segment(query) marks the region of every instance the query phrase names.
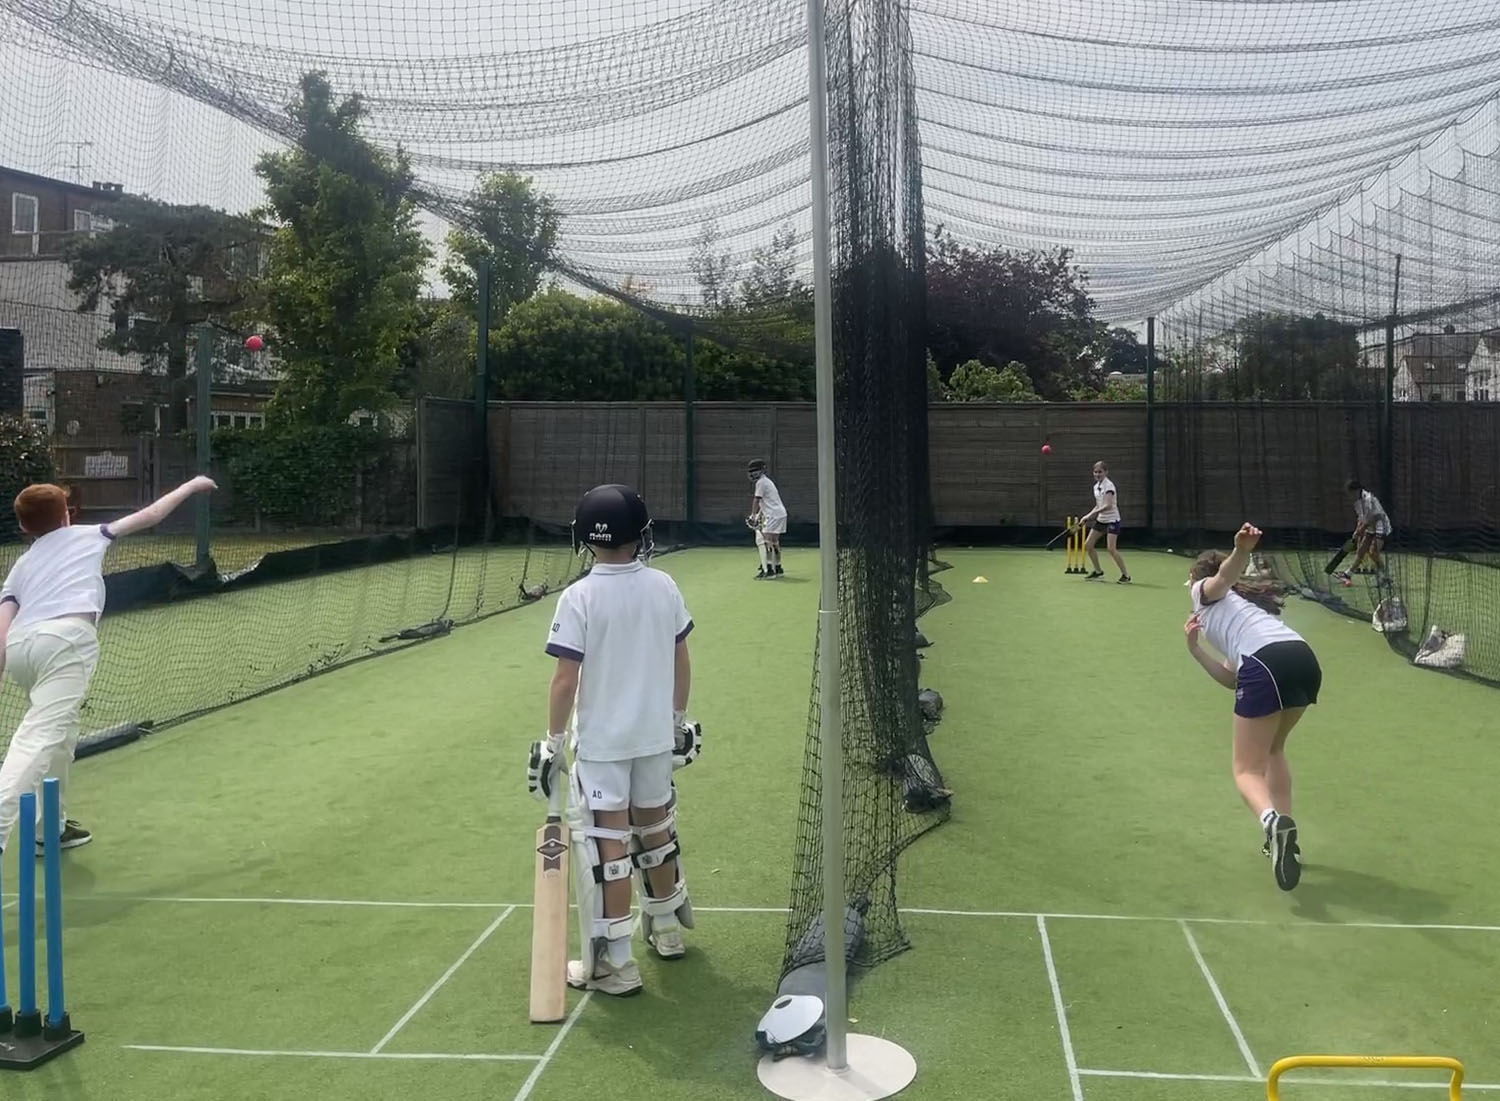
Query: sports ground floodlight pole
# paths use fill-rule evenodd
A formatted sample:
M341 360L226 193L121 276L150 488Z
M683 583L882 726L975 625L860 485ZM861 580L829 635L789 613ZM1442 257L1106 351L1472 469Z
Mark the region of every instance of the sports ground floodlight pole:
M869 1101L894 1095L914 1080L916 1063L904 1049L887 1039L848 1033L843 820L843 764L838 587L838 549L835 418L831 302L831 269L824 0L808 0L809 91L815 320L817 459L819 486L820 603L818 626L818 655L823 897L822 924L826 987L824 1003L826 1035L825 1061L764 1055L757 1070L762 1084L779 1096L800 1101Z

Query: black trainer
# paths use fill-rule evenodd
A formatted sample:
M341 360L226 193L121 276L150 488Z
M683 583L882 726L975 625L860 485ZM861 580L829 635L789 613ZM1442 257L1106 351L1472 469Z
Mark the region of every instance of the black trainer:
M1267 826L1267 841L1270 846L1274 872L1278 887L1284 891L1291 891L1299 884L1301 872L1297 825L1290 816L1277 814Z
M1101 570L1097 570L1089 573L1086 579L1091 581L1101 579L1105 576L1104 572Z
M60 831L59 842L60 851L78 847L88 844L92 839L92 834L77 821L68 819ZM40 837L37 842L37 855L41 856L44 852L44 842Z
M1132 580L1129 574L1124 574L1117 580L1117 584L1130 584Z
M763 580L768 578L773 575L764 568L760 568L755 576L755 580Z

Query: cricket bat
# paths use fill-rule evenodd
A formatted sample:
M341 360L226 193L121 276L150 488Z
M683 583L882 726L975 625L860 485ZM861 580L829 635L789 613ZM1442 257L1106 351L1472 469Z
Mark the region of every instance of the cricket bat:
M1347 556L1355 547L1355 541L1351 538L1345 543L1325 567L1325 575L1332 575L1338 567Z
M535 1023L561 1022L566 1014L566 977L568 942L569 852L568 829L560 814L560 791L553 791L546 819L537 832L532 920L532 950L530 984L530 1020ZM556 780L561 787L560 772Z

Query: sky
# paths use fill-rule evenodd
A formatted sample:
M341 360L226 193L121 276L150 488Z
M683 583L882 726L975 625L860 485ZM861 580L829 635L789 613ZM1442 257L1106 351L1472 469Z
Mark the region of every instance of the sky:
M1492 287L1500 228L1492 192L1500 133L1500 2L1423 0L1420 20L1399 0L909 0L908 18L927 222L977 246L1074 249L1105 318L1129 323L1157 313L1179 325L1218 324L1248 310L1301 302L1361 320L1390 308L1396 252L1403 255L1401 291L1411 303L1442 304ZM797 231L800 264L811 263L805 0L520 0L483 6L455 0L210 0L0 0L0 164L67 178L111 180L160 199L247 210L260 199L253 162L276 144L299 74L314 67L369 101L371 138L407 150L424 187L441 198L460 198L484 169L519 168L554 196L562 216L561 253L574 268L613 286L628 280L665 304L691 304L697 297L690 256L706 227L737 266L787 223ZM854 94L868 126L888 107L869 73L891 71L889 54L862 67ZM871 4L856 0L850 36L858 52L870 49ZM829 19L840 29L849 0L834 0Z

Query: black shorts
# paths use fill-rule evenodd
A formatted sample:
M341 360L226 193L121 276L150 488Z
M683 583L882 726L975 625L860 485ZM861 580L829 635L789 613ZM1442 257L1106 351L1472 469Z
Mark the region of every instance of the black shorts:
M1314 652L1306 642L1289 640L1269 644L1242 659L1237 676L1235 714L1246 718L1260 718L1283 710L1316 705L1321 686L1322 672Z
M1095 521L1093 525L1093 531L1097 534L1102 535L1113 534L1118 536L1123 529L1123 525L1121 521L1113 521L1109 522Z

